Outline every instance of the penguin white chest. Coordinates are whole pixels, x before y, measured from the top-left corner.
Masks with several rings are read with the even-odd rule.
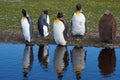
[[[44,34],[43,32],[44,36],[45,37],[49,35],[48,28],[46,25],[43,25]]]
[[[21,23],[23,34],[25,38],[25,40],[29,41],[30,43],[30,24],[29,24],[27,19],[26,18],[22,18],[21,21]]]
[[[54,38],[56,43],[62,45],[66,45],[66,41],[64,37],[63,31],[65,30],[65,26],[64,26],[63,22],[59,21],[61,22],[54,22],[53,27]]]
[[[84,35],[85,31],[85,18],[83,14],[82,13],[79,15],[74,14],[72,18],[72,31],[73,35],[80,34],[80,35]]]
[[[48,26],[50,23],[50,19],[48,15],[47,16],[47,20]]]

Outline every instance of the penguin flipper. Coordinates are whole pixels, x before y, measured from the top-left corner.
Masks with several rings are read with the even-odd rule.
[[[30,38],[33,39],[33,32],[34,28],[33,25],[32,20],[28,13],[27,14],[27,18],[28,22],[30,25]]]
[[[65,31],[64,29],[63,33],[65,40],[67,40],[69,36],[69,29],[68,24],[66,19],[62,18],[59,19],[63,22],[63,23],[65,27]]]

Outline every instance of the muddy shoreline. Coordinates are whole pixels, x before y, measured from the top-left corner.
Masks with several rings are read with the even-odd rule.
[[[73,38],[73,37],[68,39],[67,45],[72,45],[76,46],[74,45],[81,46],[88,46],[101,47],[105,47],[116,48],[120,47],[120,36],[117,34],[116,40],[111,44],[101,42],[99,38],[98,33],[86,33],[85,37],[81,39],[82,38]],[[23,36],[21,31],[9,29],[10,30],[0,30],[0,43],[8,43],[19,44],[23,44],[25,43],[24,40]],[[52,31],[51,33],[50,31],[50,35],[48,37],[44,38],[39,38],[38,36],[38,32],[36,31],[34,31],[34,44],[55,44],[53,37]]]

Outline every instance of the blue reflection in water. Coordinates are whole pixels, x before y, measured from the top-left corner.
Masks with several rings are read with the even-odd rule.
[[[119,51],[120,53],[120,48],[113,49],[90,47],[81,47],[71,46],[63,47],[51,44],[47,45],[36,45],[32,46],[23,44],[7,44],[1,43],[0,46],[0,80],[119,80],[120,78],[120,63],[119,65],[120,60],[120,56]]]
[[[37,45],[39,46],[38,53],[38,59],[40,63],[40,64],[43,68],[43,69],[47,70],[49,63],[49,47],[46,43],[45,45]]]
[[[69,59],[68,54],[67,47],[59,46],[57,46],[54,53],[54,67],[55,69],[59,79],[62,79],[64,75],[64,73],[66,70],[68,65],[68,61]]]
[[[24,77],[27,77],[28,72],[31,70],[33,61],[33,46],[29,45],[26,44],[24,51],[23,58],[23,71]]]
[[[71,57],[72,65],[74,71],[76,75],[76,78],[79,80],[81,77],[82,71],[84,70],[85,66],[85,61],[86,55],[85,51],[82,46],[78,47],[76,46],[72,49],[71,53]]]
[[[108,76],[114,72],[116,63],[116,57],[114,48],[110,49],[111,48],[104,48],[106,49],[102,49],[100,52],[98,59],[99,64],[98,65],[103,76],[106,76],[104,77]]]

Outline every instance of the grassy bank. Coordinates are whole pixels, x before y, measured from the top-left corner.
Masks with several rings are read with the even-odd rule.
[[[0,42],[20,43],[24,43],[24,38],[22,34],[21,29],[20,21],[22,16],[21,11],[23,8],[27,10],[31,17],[35,28],[34,32],[34,36],[35,44],[48,43],[55,43],[53,38],[52,29],[53,22],[56,17],[57,12],[59,11],[63,12],[65,18],[68,20],[70,26],[71,16],[72,14],[75,9],[75,7],[77,3],[81,3],[86,17],[88,33],[86,34],[85,38],[81,39],[77,38],[70,38],[68,41],[68,45],[76,45],[87,46],[106,47],[120,47],[120,34],[119,36],[120,27],[119,29],[120,23],[120,12],[119,14],[120,6],[120,0],[0,0]],[[113,14],[116,19],[117,22],[118,32],[116,40],[113,44],[102,43],[99,38],[98,33],[98,24],[100,17],[106,10],[109,10]],[[48,37],[41,39],[37,37],[38,32],[37,29],[37,21],[39,16],[42,12],[42,11],[46,9],[50,10],[49,11],[50,21],[50,26],[51,26],[50,30],[50,34]]]
[[[120,6],[120,0],[0,0],[0,30],[13,29],[20,30],[21,27],[20,22],[22,14],[21,13],[21,9],[24,8],[26,9],[31,16],[32,18],[33,23],[36,29],[37,25],[37,20],[39,16],[44,9],[48,9],[49,10],[49,14],[51,22],[51,31],[52,29],[52,25],[58,11],[62,11],[64,13],[64,17],[68,20],[70,26],[70,23],[71,17],[73,10],[74,12],[75,6],[77,3],[81,3],[86,16],[87,22],[88,31],[93,33],[98,31],[98,22],[100,18],[100,17],[104,12],[104,11],[108,10],[112,12],[115,17],[117,22],[117,25],[119,28],[120,24],[120,12],[119,14]],[[120,31],[120,28],[117,29]]]

